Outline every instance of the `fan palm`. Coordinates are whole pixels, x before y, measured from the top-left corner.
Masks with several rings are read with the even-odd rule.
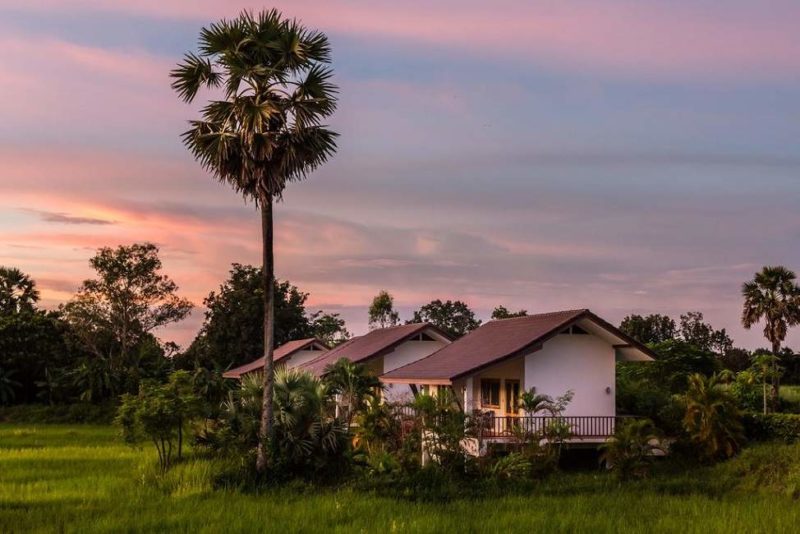
[[[35,286],[35,282],[27,275],[18,269],[0,266],[0,314],[6,314],[19,313],[25,311],[33,311],[35,303],[39,301],[39,293]]]
[[[255,14],[244,12],[234,19],[217,22],[201,30],[198,53],[188,53],[171,74],[173,88],[184,101],[192,102],[202,87],[221,93],[224,98],[210,101],[201,111],[201,119],[190,121],[190,129],[183,134],[183,142],[204,168],[260,208],[263,247],[264,307],[264,389],[257,467],[263,473],[267,463],[267,445],[273,437],[272,391],[274,382],[273,347],[274,317],[273,204],[280,200],[287,183],[301,180],[327,160],[336,151],[335,134],[322,123],[335,110],[337,89],[331,82],[332,72],[328,67],[331,51],[327,37],[320,32],[308,30],[295,20],[285,19],[276,9]]]
[[[764,320],[764,336],[772,344],[772,353],[776,355],[780,352],[781,344],[785,339],[789,327],[800,323],[800,287],[796,282],[796,274],[783,266],[765,266],[761,271],[755,274],[754,279],[743,284],[742,291],[744,302],[742,317],[742,324],[747,329]],[[776,366],[772,375],[773,398],[777,400],[780,381]]]
[[[689,377],[689,386],[682,398],[686,410],[682,424],[692,440],[699,448],[702,455],[708,460],[720,457],[729,457],[736,453],[743,438],[742,432],[741,415],[734,400],[716,375],[707,378],[700,374],[694,374]]]

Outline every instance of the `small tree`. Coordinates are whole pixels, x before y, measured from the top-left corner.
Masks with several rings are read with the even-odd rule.
[[[754,355],[752,369],[754,375],[760,378],[762,385],[762,408],[765,415],[768,413],[768,383],[771,382],[775,374],[780,374],[781,368],[778,364],[778,357],[769,353],[762,353]]]
[[[616,473],[619,478],[623,480],[635,477],[640,478],[646,476],[650,469],[654,454],[663,450],[660,445],[660,436],[657,430],[649,419],[626,421],[618,426],[613,437],[601,446],[601,453],[600,462]]]
[[[697,446],[701,456],[707,460],[731,457],[737,452],[743,439],[743,430],[740,412],[733,398],[716,375],[707,378],[700,374],[694,374],[689,377],[689,386],[682,398],[685,405],[685,414],[683,420],[683,426],[692,442]]]
[[[527,310],[521,309],[515,312],[512,312],[503,306],[501,305],[494,308],[494,309],[491,315],[491,319],[496,320],[514,318],[527,316]]]
[[[324,371],[324,382],[332,394],[337,395],[339,407],[344,414],[343,418],[347,429],[351,429],[354,417],[364,409],[369,399],[380,396],[381,383],[378,378],[368,372],[364,366],[343,358],[327,366]]]
[[[437,299],[421,307],[418,311],[414,312],[413,319],[407,323],[420,323],[425,322],[430,323],[456,338],[462,336],[479,327],[482,321],[476,319],[474,313],[463,301],[442,301]]]
[[[115,421],[121,427],[124,440],[132,444],[142,439],[148,439],[152,441],[157,450],[160,468],[163,473],[172,465],[174,452],[181,460],[183,447],[183,437],[186,424],[200,412],[200,401],[191,388],[191,377],[186,371],[177,371],[170,376],[169,382],[165,384],[143,383],[137,395],[124,394],[121,398],[121,404]]]
[[[400,324],[399,312],[395,311],[393,306],[394,302],[394,298],[386,290],[381,290],[374,298],[369,309],[369,325],[370,329],[383,328],[394,326]]]

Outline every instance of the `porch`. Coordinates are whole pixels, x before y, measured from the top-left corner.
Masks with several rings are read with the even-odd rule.
[[[561,425],[568,430],[568,441],[596,442],[603,442],[613,436],[618,425],[631,416],[509,416],[495,415],[490,412],[480,415],[480,420],[475,430],[480,438],[498,442],[515,440],[522,435],[543,435],[553,425]]]

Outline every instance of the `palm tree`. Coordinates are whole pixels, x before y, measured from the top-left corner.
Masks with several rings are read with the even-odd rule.
[[[776,372],[780,373],[780,368],[778,364],[778,357],[772,354],[766,353],[762,353],[754,356],[752,366],[755,371],[755,375],[761,378],[762,384],[763,412],[765,415],[768,413],[767,388],[768,379],[773,378]]]
[[[335,134],[322,123],[335,111],[337,87],[331,83],[332,71],[328,68],[331,52],[327,37],[320,32],[309,30],[295,20],[285,19],[276,9],[255,14],[244,12],[234,19],[220,21],[200,30],[199,53],[188,53],[171,73],[173,88],[184,101],[192,103],[201,88],[219,91],[225,98],[211,101],[201,110],[201,120],[190,121],[190,129],[182,135],[184,143],[204,168],[260,208],[263,246],[264,306],[264,392],[256,468],[262,473],[267,467],[267,448],[274,434],[273,426],[272,395],[274,380],[273,350],[274,324],[273,204],[280,200],[287,183],[301,180],[326,161],[336,151]]]
[[[772,353],[776,355],[780,352],[781,344],[785,339],[788,327],[800,323],[800,286],[796,285],[796,274],[783,266],[765,266],[761,271],[755,274],[754,279],[743,284],[742,291],[744,302],[742,317],[742,323],[746,330],[763,320],[765,324],[764,335],[772,346]],[[773,396],[774,401],[778,398],[780,380],[776,368],[772,376]]]
[[[619,425],[614,436],[600,447],[601,453],[600,462],[610,469],[614,470],[619,478],[624,480],[633,477],[644,477],[647,473],[654,455],[660,452],[664,452],[660,444],[660,434],[649,419],[641,419],[637,420],[631,420]]]
[[[709,460],[719,457],[729,457],[736,453],[743,439],[741,415],[735,401],[716,375],[707,378],[697,372],[689,377],[689,386],[682,398],[686,410],[682,424],[692,440],[699,448],[702,456]]]
[[[379,397],[379,392],[382,386],[381,382],[362,365],[354,363],[343,358],[327,366],[324,371],[324,381],[333,393],[339,396],[339,405],[344,411],[344,419],[347,429],[351,429],[353,419],[356,414],[363,411],[369,398]]]
[[[30,312],[34,310],[35,303],[39,301],[39,293],[35,286],[35,282],[27,275],[18,269],[0,266],[0,314],[11,314],[26,311]]]

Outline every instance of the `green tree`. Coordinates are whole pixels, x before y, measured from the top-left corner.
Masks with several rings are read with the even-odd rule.
[[[260,208],[263,246],[264,302],[264,322],[265,390],[261,434],[257,457],[257,470],[262,473],[267,467],[267,444],[273,435],[272,391],[274,382],[273,353],[274,341],[273,284],[274,274],[273,251],[273,204],[280,200],[288,183],[300,180],[327,160],[336,151],[335,134],[321,123],[335,111],[337,89],[331,82],[332,71],[328,68],[331,52],[327,37],[322,33],[305,28],[297,20],[284,18],[276,9],[255,14],[244,12],[234,19],[216,22],[200,31],[199,53],[189,53],[171,73],[173,88],[184,101],[192,103],[201,88],[221,89],[224,99],[211,101],[201,110],[201,119],[191,121],[191,127],[183,136],[184,143],[199,162],[219,180],[228,184]]]
[[[781,351],[781,344],[785,339],[789,327],[800,323],[800,287],[796,282],[796,274],[783,266],[766,266],[760,271],[755,274],[753,280],[744,283],[742,287],[742,295],[744,299],[742,318],[743,326],[748,329],[760,322],[764,322],[764,336],[771,344],[773,354],[778,355]],[[772,394],[774,399],[778,398],[780,382],[778,373],[774,373],[772,383],[773,389]]]
[[[18,269],[0,266],[0,315],[7,315],[25,312],[34,312],[36,303],[39,301],[39,293],[35,286],[35,282],[27,275]]]
[[[314,336],[329,346],[335,346],[349,339],[352,336],[346,328],[345,320],[340,317],[338,313],[325,313],[319,311],[314,313],[310,316],[311,328]]]
[[[323,381],[332,393],[338,396],[338,405],[343,415],[347,430],[351,430],[354,417],[364,410],[369,399],[380,396],[381,382],[362,365],[352,362],[345,357],[325,367]]]
[[[649,472],[655,453],[663,451],[660,445],[660,434],[649,419],[639,419],[626,421],[618,425],[614,436],[600,447],[601,452],[600,461],[615,473],[620,479],[625,480],[632,478],[643,478]]]
[[[431,324],[439,328],[455,338],[460,337],[479,327],[482,322],[475,318],[474,312],[463,302],[458,300],[454,301],[448,300],[444,302],[438,299],[423,306],[417,311],[414,312],[413,319],[406,324],[426,322]]]
[[[711,324],[704,321],[704,317],[701,312],[696,311],[688,312],[680,316],[680,337],[686,342],[698,348],[711,351],[719,355],[723,355],[733,348],[733,344],[732,340],[728,335],[725,329],[715,330]]]
[[[223,370],[250,362],[264,352],[263,324],[264,318],[264,280],[261,268],[233,263],[228,278],[216,291],[211,291],[204,301],[206,310],[203,324],[196,338],[181,358],[185,367],[201,366]],[[275,280],[273,292],[274,338],[276,347],[292,340],[312,337],[317,333],[313,321],[318,315],[308,316],[305,304],[309,295],[287,281]]]
[[[523,317],[528,315],[527,310],[521,309],[513,313],[503,306],[501,305],[496,307],[495,307],[491,315],[491,319],[495,320],[506,319],[510,318]]]
[[[674,339],[677,334],[676,324],[674,320],[668,316],[659,314],[652,314],[645,316],[633,314],[624,318],[619,329],[638,341],[645,344],[660,343]]]
[[[765,415],[768,413],[768,404],[767,385],[774,377],[773,375],[780,372],[779,360],[777,356],[767,353],[761,353],[753,355],[752,370],[754,375],[759,378],[762,384],[762,408]]]
[[[71,301],[61,307],[61,313],[84,350],[89,352],[96,361],[91,365],[105,368],[112,377],[112,393],[118,393],[118,387],[135,391],[142,376],[143,360],[153,354],[150,350],[155,339],[152,332],[156,329],[185,318],[190,312],[193,304],[177,295],[177,284],[161,272],[162,264],[158,256],[158,248],[151,243],[101,249],[89,262],[96,272],[97,278],[84,281],[77,294]],[[127,380],[127,385],[118,385]]]
[[[694,374],[689,377],[688,389],[682,397],[685,408],[683,425],[691,440],[698,448],[700,455],[707,460],[731,457],[737,452],[743,440],[743,430],[740,413],[735,401],[717,375],[706,377],[700,374]]]
[[[399,325],[400,323],[399,313],[394,310],[394,298],[386,290],[381,290],[374,298],[369,308],[368,314],[369,316],[369,325],[370,329],[383,328]]]

